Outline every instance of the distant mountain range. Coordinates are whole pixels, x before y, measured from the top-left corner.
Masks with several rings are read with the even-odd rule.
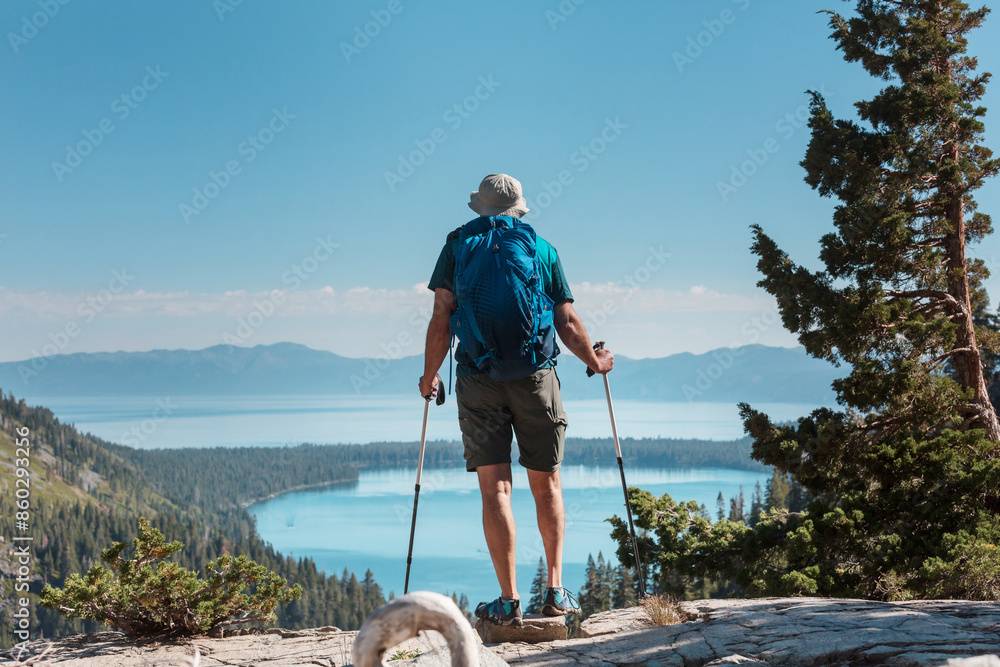
[[[234,395],[407,394],[414,391],[423,366],[423,357],[352,359],[290,342],[248,348],[220,345],[200,350],[156,350],[145,352],[80,353],[0,363],[0,389],[30,399],[73,396],[151,396]],[[786,348],[751,345],[737,348],[723,348],[703,354],[682,353],[655,359],[634,359],[616,355],[615,369],[610,376],[614,398],[659,401],[677,401],[830,403],[834,397],[830,382],[848,371],[809,357],[802,348]],[[557,365],[565,399],[596,399],[604,397],[600,380],[586,378],[584,365],[565,351]],[[440,373],[447,383],[448,360]]]

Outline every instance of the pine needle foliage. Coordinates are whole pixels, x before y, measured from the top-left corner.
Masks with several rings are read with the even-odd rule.
[[[773,507],[750,522],[706,519],[693,505],[631,489],[638,525],[651,532],[642,541],[658,567],[661,589],[678,594],[703,579],[734,582],[748,595],[816,595],[886,599],[937,598],[1000,600],[1000,426],[987,392],[982,362],[997,350],[997,336],[973,317],[986,306],[984,263],[967,257],[965,248],[993,231],[989,217],[977,211],[973,192],[1000,170],[1000,164],[982,144],[984,108],[978,104],[989,78],[966,51],[968,33],[982,24],[989,12],[955,0],[859,0],[851,17],[828,12],[833,39],[845,58],[887,84],[873,99],[855,103],[858,121],[837,118],[819,93],[811,93],[811,139],[803,162],[807,183],[823,196],[836,198],[834,231],[821,238],[822,271],[812,271],[794,262],[760,226],[754,226],[753,250],[763,277],[759,284],[776,298],[784,326],[796,335],[809,354],[850,369],[835,385],[841,409],[821,408],[791,426],[778,425],[746,403],[740,405],[744,426],[753,439],[753,458],[786,474],[808,491],[809,503],[801,512]],[[623,563],[631,562],[625,525],[616,519],[614,533]]]
[[[41,603],[73,618],[92,620],[108,625],[134,636],[181,636],[208,633],[225,626],[249,623],[266,623],[274,620],[274,610],[279,603],[298,599],[303,591],[299,585],[287,589],[285,580],[244,556],[234,557],[227,554],[205,565],[206,579],[174,562],[162,562],[184,547],[181,542],[166,542],[162,533],[151,526],[146,518],[139,520],[139,535],[134,539],[131,557],[125,557],[126,544],[118,541],[101,553],[102,563],[95,564],[84,576],[72,573],[61,590],[47,585],[41,593]]]

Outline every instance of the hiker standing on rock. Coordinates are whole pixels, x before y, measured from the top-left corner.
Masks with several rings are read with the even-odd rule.
[[[552,616],[581,612],[576,599],[562,586],[561,577],[565,517],[559,471],[563,456],[567,419],[561,403],[560,384],[554,368],[559,350],[554,334],[595,373],[608,373],[614,365],[610,350],[594,350],[583,324],[572,307],[573,298],[556,250],[519,219],[528,212],[519,181],[506,174],[490,174],[470,196],[469,207],[479,216],[448,235],[428,286],[436,295],[426,340],[424,373],[419,382],[420,395],[427,398],[437,392],[437,373],[450,348],[452,333],[460,339],[457,350],[456,391],[467,471],[477,472],[482,498],[485,537],[502,593],[497,599],[477,605],[476,616],[501,625],[522,625],[522,614],[515,578],[515,527],[511,504],[511,436],[517,436],[520,464],[527,470],[548,567],[548,583],[542,613]]]

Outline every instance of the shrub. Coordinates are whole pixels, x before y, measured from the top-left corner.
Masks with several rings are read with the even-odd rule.
[[[668,597],[657,595],[648,595],[641,599],[641,605],[652,624],[660,626],[677,624],[682,623],[684,619],[675,600]]]
[[[83,576],[71,574],[62,590],[46,585],[41,594],[41,603],[70,617],[97,621],[136,636],[169,635],[191,635],[210,632],[224,626],[256,622],[265,623],[274,621],[274,610],[279,603],[298,599],[302,592],[299,584],[287,589],[284,579],[244,556],[234,557],[227,554],[205,565],[206,579],[172,562],[160,562],[183,548],[182,542],[166,543],[163,534],[151,527],[147,519],[140,518],[139,536],[134,539],[131,558],[123,557],[127,544],[118,542],[102,552],[101,561]]]

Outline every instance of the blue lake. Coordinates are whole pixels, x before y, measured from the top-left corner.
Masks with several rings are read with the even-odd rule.
[[[142,448],[293,445],[301,443],[356,443],[418,440],[424,404],[417,396],[316,396],[48,398],[39,400],[63,421],[107,440]],[[415,470],[365,471],[352,486],[290,493],[250,507],[262,536],[282,553],[313,558],[319,567],[339,576],[346,568],[361,577],[369,567],[384,590],[402,593]],[[473,603],[499,594],[482,533],[480,500],[475,476],[460,469],[426,471],[422,488],[410,588],[465,593]],[[564,584],[575,592],[582,584],[587,554],[615,559],[606,518],[624,511],[618,471],[612,458],[608,468],[567,467],[562,470],[567,517]],[[621,437],[660,437],[732,440],[744,435],[736,406],[730,403],[616,401],[615,407]],[[764,482],[768,475],[743,471],[627,469],[628,484],[707,505],[713,515],[719,491],[728,500],[743,488],[748,502],[757,481]],[[542,549],[535,525],[533,503],[522,468],[515,465],[514,506],[518,532],[517,548],[519,589],[527,597]],[[605,401],[566,401],[570,424],[567,435],[578,437],[608,437],[611,430]],[[459,440],[455,403],[451,396],[443,407],[431,406],[428,436],[431,440]],[[816,406],[793,404],[754,404],[778,421],[808,414]]]
[[[230,397],[158,397],[45,398],[37,401],[51,409],[60,420],[107,440],[139,448],[213,447],[218,446],[277,446],[303,443],[358,443],[419,440],[424,403],[418,396],[281,396]],[[744,435],[735,403],[615,401],[615,411],[621,437],[657,437],[732,440]],[[569,422],[567,434],[572,437],[610,437],[610,425],[605,400],[565,401]],[[431,406],[428,433],[430,440],[460,440],[454,396],[443,407]],[[793,419],[807,414],[817,406],[801,404],[753,404],[777,420]]]
[[[282,553],[313,558],[319,568],[339,576],[346,568],[360,576],[369,568],[386,593],[402,594],[413,497],[414,470],[364,471],[357,483],[347,487],[319,489],[290,493],[250,506],[261,535]],[[477,601],[494,598],[500,593],[482,532],[480,499],[475,475],[459,469],[425,471],[419,502],[410,589],[466,593],[474,606]],[[576,592],[583,584],[587,555],[600,553],[614,561],[615,543],[609,538],[610,526],[604,519],[615,514],[625,516],[618,467],[598,468],[575,466],[563,468],[562,475],[567,520],[564,556],[564,585]],[[748,503],[756,482],[765,483],[769,474],[720,469],[692,470],[639,469],[626,470],[628,484],[642,487],[657,495],[668,493],[676,500],[693,500],[705,504],[714,516],[719,492],[727,499],[743,489]],[[526,598],[543,549],[535,524],[534,506],[524,470],[515,464],[513,502],[517,529],[518,589]]]

